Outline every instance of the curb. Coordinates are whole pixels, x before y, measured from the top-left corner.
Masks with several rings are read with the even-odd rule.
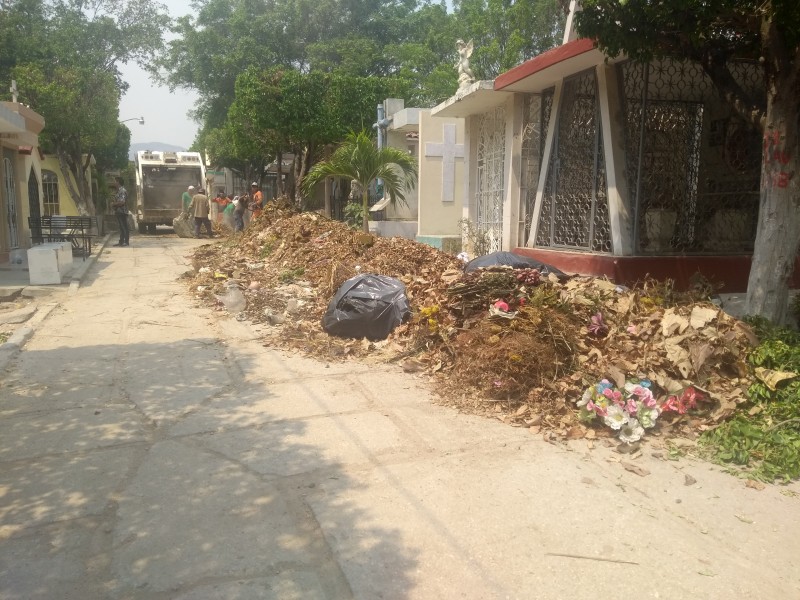
[[[40,306],[28,322],[14,331],[5,343],[0,344],[0,371],[4,370],[10,361],[21,351],[25,344],[34,333],[37,326],[50,315],[50,313],[59,305],[56,303],[48,303]],[[90,268],[94,265],[110,239],[111,234],[106,234],[101,243],[97,245],[97,251],[85,260],[76,271],[72,274],[67,295],[73,295],[78,291],[81,282]]]
[[[96,246],[98,250],[85,260],[71,277],[70,285],[68,291],[68,295],[74,295],[80,287],[80,284],[89,270],[97,261],[100,255],[104,250],[110,240],[111,234],[107,233],[104,237],[101,243]]]
[[[5,343],[0,344],[0,371],[4,370],[7,365],[19,352],[34,333],[37,326],[48,317],[51,313],[58,305],[57,303],[48,303],[39,307],[36,312],[26,324],[14,331],[14,332]]]

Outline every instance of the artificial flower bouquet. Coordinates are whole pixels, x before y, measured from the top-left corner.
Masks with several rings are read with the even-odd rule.
[[[665,412],[675,412],[682,414],[696,407],[696,401],[701,395],[694,387],[687,387],[681,394],[668,396],[660,405],[652,391],[651,381],[644,379],[627,381],[621,391],[606,378],[587,388],[577,403],[582,421],[589,422],[600,418],[605,425],[618,432],[618,437],[622,442],[630,444],[638,441],[644,436],[645,430],[654,428],[660,415]]]

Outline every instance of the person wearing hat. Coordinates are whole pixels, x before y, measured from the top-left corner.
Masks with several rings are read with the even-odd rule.
[[[193,196],[195,192],[195,187],[192,185],[188,185],[187,191],[183,192],[182,196],[182,200],[183,212],[188,213],[188,208]]]
[[[264,206],[264,201],[263,194],[260,189],[257,182],[252,182],[251,187],[250,196],[252,200],[253,212],[253,216],[256,217],[260,215],[262,210]]]
[[[209,218],[210,208],[210,203],[208,197],[205,193],[205,189],[201,188],[198,193],[193,196],[189,205],[187,212],[194,217],[194,237],[199,239],[201,225],[205,225],[206,230],[209,238],[213,237],[213,232],[211,222]]]

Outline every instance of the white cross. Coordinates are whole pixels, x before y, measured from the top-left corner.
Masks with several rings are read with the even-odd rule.
[[[442,157],[442,202],[453,202],[455,198],[455,158],[464,158],[464,144],[456,144],[456,124],[443,124],[443,143],[426,142],[425,149],[425,157]]]
[[[16,80],[12,80],[10,90],[12,93],[12,102],[17,103],[18,101],[18,92]]]

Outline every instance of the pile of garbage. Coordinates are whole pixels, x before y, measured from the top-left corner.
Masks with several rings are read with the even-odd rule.
[[[236,314],[238,318],[264,324],[268,343],[294,348],[324,359],[357,358],[400,363],[406,371],[431,374],[443,403],[467,412],[491,415],[509,423],[569,438],[617,435],[623,425],[640,429],[651,422],[642,408],[642,385],[659,405],[658,433],[672,432],[691,437],[729,417],[746,398],[746,389],[752,381],[744,359],[757,340],[749,327],[707,301],[707,289],[678,294],[669,283],[648,281],[632,290],[600,278],[568,276],[551,267],[526,260],[512,264],[500,254],[466,270],[463,262],[434,248],[402,238],[380,238],[357,231],[315,213],[297,213],[286,205],[271,206],[243,232],[196,250],[188,279],[200,303]],[[607,407],[596,393],[607,395],[612,401]],[[618,424],[608,419],[621,413]]]

